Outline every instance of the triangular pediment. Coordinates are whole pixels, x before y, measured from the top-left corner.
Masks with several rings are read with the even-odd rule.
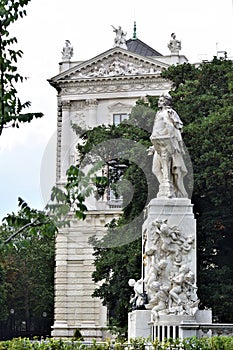
[[[89,60],[75,66],[61,73],[50,80],[50,82],[79,81],[86,80],[107,79],[117,77],[144,76],[148,75],[159,76],[163,68],[167,68],[169,66],[158,59],[145,57],[120,48],[113,48]]]
[[[119,102],[115,102],[117,103],[110,104],[108,107],[109,111],[112,112],[112,113],[121,111],[121,110],[125,112],[126,111],[130,111],[132,109],[132,105],[130,104]]]

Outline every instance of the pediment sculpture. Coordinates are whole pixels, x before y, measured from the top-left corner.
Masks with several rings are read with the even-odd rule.
[[[122,60],[117,57],[116,57],[111,61],[109,61],[104,63],[102,62],[97,65],[96,65],[88,72],[83,72],[85,73],[79,72],[78,77],[84,78],[103,77],[126,76],[140,75],[147,74],[160,75],[161,71],[161,69],[156,66],[146,64],[144,65],[143,63],[137,64],[133,62],[127,62]]]

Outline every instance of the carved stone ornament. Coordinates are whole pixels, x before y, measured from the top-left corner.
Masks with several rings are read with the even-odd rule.
[[[192,251],[194,248],[194,237],[190,236],[186,233],[186,235],[179,231],[176,226],[169,226],[166,219],[158,219],[151,222],[144,233],[144,263],[145,275],[143,281],[143,286],[142,291],[147,293],[148,303],[144,306],[151,311],[152,321],[157,321],[160,315],[188,315],[193,316],[198,308],[199,301],[196,293],[197,289],[195,282],[195,273],[191,270],[192,262]]]
[[[82,112],[84,111],[78,111],[77,113],[76,111],[73,122],[78,124],[79,127],[83,129],[86,129],[87,128],[86,119],[86,115]]]
[[[62,109],[65,110],[69,110],[71,107],[71,101],[69,100],[62,100]]]
[[[145,81],[141,81],[141,83],[132,82],[130,81],[126,83],[124,82],[114,82],[114,85],[110,82],[99,82],[99,84],[86,84],[82,83],[74,84],[68,84],[61,88],[61,94],[63,95],[78,94],[83,95],[93,93],[99,94],[100,93],[127,91],[146,91],[146,92],[150,91],[159,90],[167,90],[171,87],[170,83],[166,81],[156,77],[156,83],[155,80]]]
[[[81,71],[78,75],[72,76],[72,79],[81,78],[105,77],[126,76],[143,75],[147,74],[160,75],[161,71],[161,67],[155,66],[143,65],[142,63],[138,64],[132,62],[128,62],[121,60],[117,57],[110,62],[102,63],[95,66],[91,71],[82,73]]]

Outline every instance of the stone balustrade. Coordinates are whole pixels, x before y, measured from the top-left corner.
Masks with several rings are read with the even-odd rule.
[[[164,339],[173,338],[173,339],[180,338],[182,339],[195,336],[199,338],[205,337],[222,336],[233,336],[233,324],[215,323],[200,323],[192,322],[194,323],[187,322],[183,322],[179,325],[175,324],[173,325],[155,324],[157,323],[151,324],[151,336],[152,340],[158,339],[159,341],[163,341]]]

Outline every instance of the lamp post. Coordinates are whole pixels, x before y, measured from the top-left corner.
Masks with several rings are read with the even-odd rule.
[[[43,320],[43,327],[42,331],[44,338],[46,338],[47,328],[47,312],[44,311],[42,314]]]
[[[10,337],[13,338],[14,338],[15,334],[15,324],[14,315],[15,311],[12,307],[10,310]]]

